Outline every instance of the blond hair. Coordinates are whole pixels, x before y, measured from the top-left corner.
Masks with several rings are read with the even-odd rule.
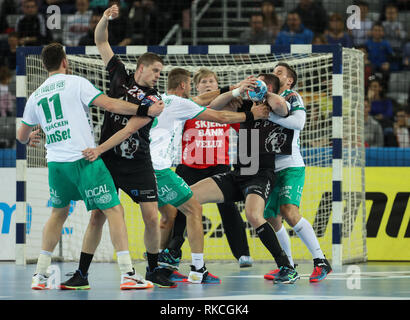
[[[216,74],[216,73],[209,69],[202,67],[204,68],[201,68],[194,74],[193,81],[196,87],[201,80],[202,79],[206,77],[213,76],[216,80],[216,82],[219,82],[218,78]]]

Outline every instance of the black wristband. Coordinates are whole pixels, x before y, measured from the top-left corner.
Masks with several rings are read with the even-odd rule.
[[[139,116],[147,116],[148,114],[148,110],[149,106],[147,105],[139,105],[139,107],[138,107],[136,115]]]
[[[221,88],[220,89],[220,94],[226,93],[226,92],[230,91],[230,86],[229,85]]]
[[[245,122],[250,123],[248,122],[253,122],[255,120],[254,117],[253,113],[250,111],[245,111],[246,118]]]

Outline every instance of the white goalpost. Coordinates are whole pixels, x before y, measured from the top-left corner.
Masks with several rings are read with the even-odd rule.
[[[267,45],[245,46],[179,46],[157,47],[134,46],[113,48],[128,70],[134,72],[137,58],[143,53],[149,51],[159,54],[165,62],[158,88],[161,93],[166,92],[166,80],[169,71],[176,67],[186,68],[193,74],[201,67],[206,67],[217,73],[220,87],[239,82],[248,76],[271,72],[278,61],[285,61],[296,69],[299,80],[295,89],[302,95],[307,111],[306,125],[300,136],[301,148],[306,166],[306,177],[300,210],[301,214],[312,224],[324,252],[335,266],[345,263],[367,261],[366,240],[364,175],[365,157],[363,136],[364,124],[363,107],[364,91],[363,58],[361,51],[334,46],[296,45],[282,47]],[[27,148],[17,143],[17,154],[16,263],[35,261],[40,249],[42,228],[50,213],[47,167],[44,148]],[[42,67],[40,57],[41,48],[17,48],[17,128],[20,124],[26,99],[48,76]],[[52,254],[66,261],[75,261],[79,259],[83,235],[88,224],[89,216],[82,201],[72,202],[69,217],[63,229],[61,243]],[[108,93],[109,85],[107,73],[95,47],[67,47],[66,51],[72,73],[85,77],[103,92]],[[233,260],[228,244],[224,235],[216,205],[205,205],[204,210],[205,260]],[[134,259],[141,259],[145,250],[143,240],[144,226],[139,209],[125,194],[121,194],[121,201],[125,209],[131,254]],[[271,260],[269,254],[255,234],[254,230],[248,225],[247,234],[252,257],[256,260]],[[114,261],[114,256],[107,225],[105,225],[102,240],[95,256],[95,261]],[[298,237],[285,225],[290,232],[294,260],[311,260],[310,253]],[[93,106],[92,114],[95,136],[97,143],[104,111]],[[232,131],[230,150],[231,159],[235,162],[236,136]],[[190,256],[189,246],[185,243],[183,249],[183,258]],[[177,150],[177,160],[182,153]]]

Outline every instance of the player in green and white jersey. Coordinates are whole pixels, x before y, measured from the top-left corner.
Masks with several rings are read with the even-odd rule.
[[[290,240],[286,230],[282,223],[282,216],[308,248],[313,257],[314,265],[314,270],[310,278],[310,282],[317,282],[323,280],[332,270],[321,249],[314,231],[310,223],[300,215],[299,210],[305,178],[305,166],[300,149],[300,132],[303,128],[306,120],[306,111],[302,98],[296,91],[292,90],[297,81],[297,75],[293,68],[286,63],[280,62],[275,66],[273,74],[279,78],[280,84],[279,94],[290,104],[290,115],[284,118],[271,113],[268,119],[278,125],[269,142],[276,151],[275,167],[276,181],[265,208],[264,217],[272,224],[281,245],[288,256],[290,263],[294,264],[291,254]],[[273,270],[265,275],[265,279],[273,279],[280,270]]]
[[[169,204],[176,207],[187,216],[187,226],[188,240],[191,248],[192,260],[191,272],[188,277],[190,283],[220,283],[219,278],[210,274],[206,269],[203,258],[204,241],[202,219],[202,208],[200,204],[193,196],[191,189],[184,180],[171,170],[173,163],[174,149],[181,140],[183,127],[186,120],[193,118],[221,123],[235,123],[244,122],[251,118],[256,119],[267,118],[268,110],[263,106],[256,107],[250,113],[240,112],[218,111],[200,106],[209,104],[220,92],[210,92],[195,98],[198,104],[189,99],[191,88],[191,76],[189,71],[181,68],[174,68],[168,75],[167,93],[161,96],[165,106],[163,113],[157,118],[157,122],[153,124],[150,134],[151,144],[150,142],[151,158],[157,179],[158,193],[158,207],[162,214],[167,214],[162,208]],[[96,159],[100,153],[110,149],[121,142],[124,138],[124,134],[120,131],[95,149],[86,150],[85,155],[90,160]],[[254,85],[256,78],[248,78],[242,82],[236,93],[240,94]],[[132,121],[124,128],[124,132],[133,132]]]
[[[81,77],[67,74],[68,63],[62,44],[54,43],[43,48],[41,55],[43,64],[50,75],[38,89],[31,94],[27,101],[23,116],[22,123],[17,133],[17,138],[20,143],[34,145],[39,142],[39,129],[32,131],[34,126],[40,125],[46,136],[46,144],[50,193],[52,205],[52,213],[43,230],[42,247],[38,260],[36,271],[32,281],[32,288],[38,290],[47,289],[47,269],[51,262],[51,255],[60,238],[63,225],[68,215],[71,200],[84,200],[87,210],[99,209],[103,211],[109,222],[110,233],[113,245],[119,257],[118,262],[122,276],[120,289],[132,289],[153,287],[152,283],[146,281],[134,271],[128,249],[128,241],[123,209],[121,205],[111,176],[104,164],[101,160],[91,163],[83,158],[82,150],[95,146],[93,131],[89,113],[89,108],[93,105],[118,113],[130,115],[135,115],[139,107],[126,101],[110,98],[97,89],[87,80]],[[161,112],[163,108],[162,102],[155,108],[150,108],[150,115],[155,116]],[[80,289],[89,289],[88,282]]]

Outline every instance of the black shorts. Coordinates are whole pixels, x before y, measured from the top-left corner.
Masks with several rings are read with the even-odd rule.
[[[144,161],[143,163],[133,164],[131,169],[129,166],[129,162],[119,159],[105,159],[104,161],[114,181],[116,188],[124,191],[135,203],[146,202],[158,202],[157,181],[151,161]]]
[[[223,164],[208,167],[203,169],[194,168],[183,164],[179,164],[176,168],[175,172],[190,186],[203,179],[214,176],[214,175],[231,171],[231,167],[228,165],[221,165]]]
[[[244,201],[249,194],[256,194],[263,198],[266,204],[266,202],[273,187],[275,178],[274,169],[268,168],[260,168],[258,172],[254,175],[240,175],[240,169],[236,169],[232,171],[215,175],[211,177],[218,185],[224,196],[224,202],[231,202]]]

